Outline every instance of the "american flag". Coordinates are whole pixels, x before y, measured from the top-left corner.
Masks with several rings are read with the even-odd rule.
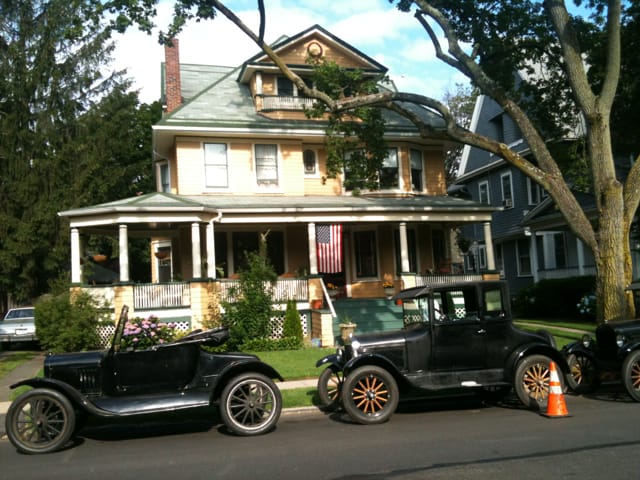
[[[332,225],[316,225],[316,242],[317,248],[318,270],[321,273],[337,273],[342,271],[342,225],[338,224]]]

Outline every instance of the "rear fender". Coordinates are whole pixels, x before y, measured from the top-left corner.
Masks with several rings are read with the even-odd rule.
[[[271,366],[261,361],[255,360],[248,360],[229,365],[228,367],[224,369],[218,378],[212,394],[211,401],[218,401],[222,391],[227,383],[234,377],[241,374],[249,372],[253,372],[262,374],[272,379],[276,379],[280,381],[284,381],[284,378]]]
[[[544,355],[550,358],[565,375],[570,373],[569,367],[566,360],[560,351],[553,348],[546,344],[539,344],[531,344],[523,345],[512,353],[509,358],[506,365],[506,378],[511,379],[513,378],[518,365],[523,358],[533,355]]]
[[[369,354],[363,355],[354,358],[345,364],[343,370],[345,379],[351,372],[360,367],[370,365],[382,368],[389,372],[394,378],[400,390],[405,391],[409,389],[410,385],[405,378],[393,363],[389,361],[386,357],[375,354]]]

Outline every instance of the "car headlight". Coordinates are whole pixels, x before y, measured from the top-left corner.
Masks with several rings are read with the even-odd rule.
[[[619,348],[623,346],[626,342],[626,338],[622,334],[618,334],[616,337],[616,343]]]
[[[586,348],[590,348],[593,342],[593,340],[591,336],[589,335],[583,335],[581,340],[584,347]]]
[[[359,341],[357,340],[353,340],[351,344],[351,345],[353,352],[353,356],[356,357],[358,356],[361,345]]]

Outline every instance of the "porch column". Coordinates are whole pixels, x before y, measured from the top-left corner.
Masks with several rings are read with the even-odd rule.
[[[537,283],[539,280],[539,271],[537,245],[536,237],[536,233],[533,229],[530,232],[531,236],[530,237],[530,261],[534,283]]]
[[[584,245],[580,238],[576,237],[577,260],[578,264],[578,275],[582,276],[583,274],[584,276]]]
[[[317,259],[316,240],[316,227],[315,223],[308,223],[308,241],[309,257],[309,261],[310,275],[317,275],[318,273]]]
[[[72,228],[71,231],[71,274],[71,283],[81,283],[81,274],[80,251],[80,239],[79,230],[76,228]]]
[[[487,270],[495,270],[495,259],[493,246],[492,239],[491,226],[490,222],[484,222],[484,236],[485,246],[487,265]]]
[[[400,222],[399,227],[400,246],[401,256],[401,273],[407,273],[410,271],[410,267],[408,250],[407,231],[406,222]]]
[[[192,254],[192,274],[193,278],[201,278],[201,262],[200,239],[200,227],[199,223],[192,223],[191,228]]]
[[[215,241],[213,220],[206,224],[206,239],[207,261],[207,277],[214,279],[216,278],[215,251]]]
[[[129,268],[128,245],[128,229],[127,225],[121,224],[119,227],[119,254],[120,276],[120,282],[129,282]]]

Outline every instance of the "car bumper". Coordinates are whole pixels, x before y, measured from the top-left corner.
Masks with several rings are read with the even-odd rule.
[[[37,341],[37,337],[35,333],[27,333],[23,334],[0,334],[0,342],[3,343],[32,342]]]

